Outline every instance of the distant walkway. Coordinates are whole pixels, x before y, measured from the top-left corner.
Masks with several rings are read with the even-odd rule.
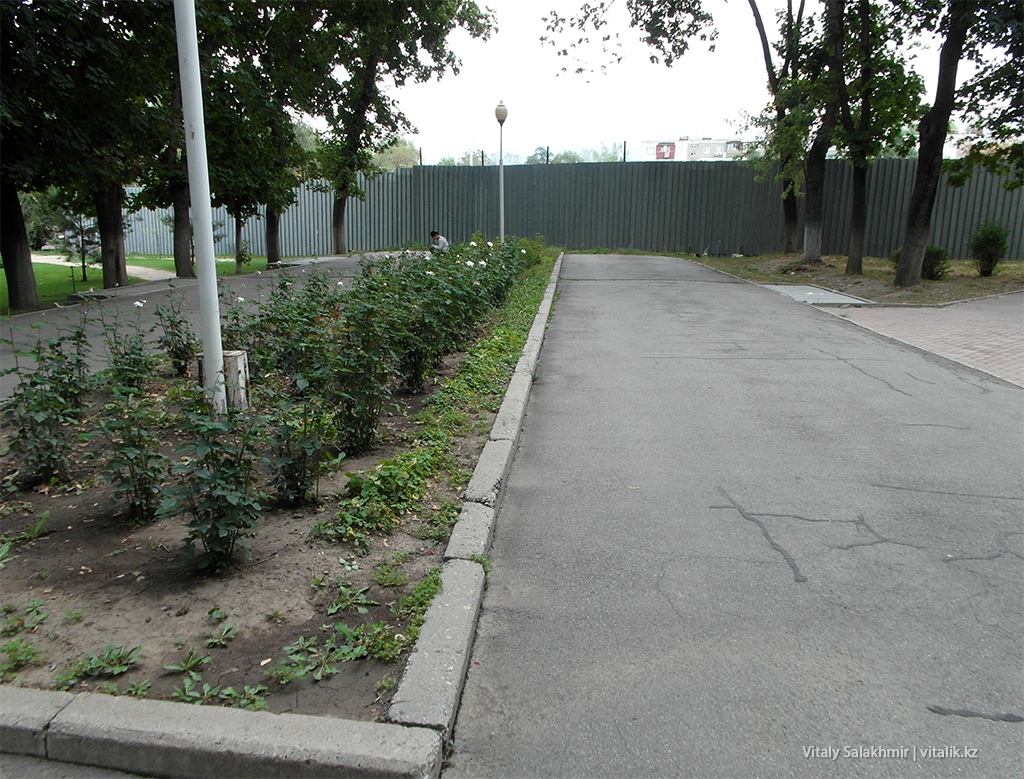
[[[127,269],[128,275],[145,281],[165,280],[175,278],[175,273],[146,267],[129,265]],[[80,262],[70,262],[60,256],[31,254],[32,262],[57,265],[63,265],[69,268],[80,268]],[[101,274],[102,269],[99,264],[90,264],[87,269]]]
[[[1024,387],[1024,293],[1014,293],[938,307],[876,306],[822,309],[867,328],[894,339],[980,370]]]

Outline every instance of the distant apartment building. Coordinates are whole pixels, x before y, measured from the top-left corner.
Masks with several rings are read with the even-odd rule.
[[[667,161],[705,161],[732,160],[742,157],[746,148],[745,142],[738,139],[719,139],[707,138],[693,139],[685,136],[673,141],[644,141],[644,160]]]

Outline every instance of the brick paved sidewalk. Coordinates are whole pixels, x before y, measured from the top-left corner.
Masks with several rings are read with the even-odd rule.
[[[883,335],[983,371],[1020,386],[1024,386],[1024,293],[1015,293],[938,307],[882,306],[826,308],[829,312]]]

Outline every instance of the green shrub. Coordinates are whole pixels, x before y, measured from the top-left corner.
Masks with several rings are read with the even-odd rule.
[[[999,222],[993,220],[989,220],[980,225],[972,236],[969,245],[971,258],[975,260],[980,276],[987,277],[993,274],[997,265],[1007,253],[1010,230]]]
[[[199,395],[181,420],[181,427],[188,443],[181,449],[186,454],[171,468],[179,481],[167,489],[160,510],[161,514],[185,512],[191,515],[188,534],[182,543],[193,554],[197,543],[202,547],[199,567],[216,571],[231,564],[238,549],[242,549],[247,559],[251,556],[244,538],[254,534],[253,529],[262,509],[263,494],[258,485],[256,449],[265,443],[261,428],[265,419],[230,408],[226,414],[214,417]]]
[[[941,280],[947,275],[950,269],[948,252],[940,247],[929,244],[926,250],[921,271],[922,278],[929,280]],[[894,270],[898,265],[901,254],[901,248],[895,251],[890,260]]]

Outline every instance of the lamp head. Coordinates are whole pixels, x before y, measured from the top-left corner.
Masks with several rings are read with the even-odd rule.
[[[495,110],[495,115],[499,125],[503,125],[504,122],[507,117],[508,112],[502,101],[499,101],[499,103]]]

